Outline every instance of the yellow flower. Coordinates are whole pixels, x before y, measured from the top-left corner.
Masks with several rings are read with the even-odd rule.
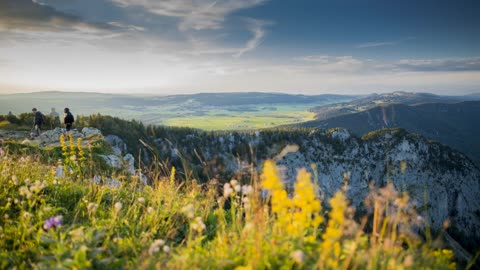
[[[277,172],[275,163],[271,160],[267,160],[264,165],[262,178],[263,176],[263,188],[271,190],[273,190],[284,189],[283,184],[280,179]]]
[[[238,266],[234,269],[237,270],[251,270],[254,269],[250,266]]]

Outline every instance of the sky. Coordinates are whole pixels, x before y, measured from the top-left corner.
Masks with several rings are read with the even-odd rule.
[[[215,0],[0,0],[0,94],[41,91],[75,91],[140,94],[178,94],[204,92],[229,92],[250,91],[313,94],[331,93],[342,94],[361,94],[399,91],[426,92],[441,94],[480,93],[480,0]]]

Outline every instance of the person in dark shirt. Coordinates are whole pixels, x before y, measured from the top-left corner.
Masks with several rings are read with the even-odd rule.
[[[44,122],[44,117],[42,113],[35,108],[33,108],[32,111],[34,115],[34,136],[40,136],[41,130],[41,128]]]
[[[65,108],[64,111],[64,121],[65,127],[67,132],[71,130],[74,122],[74,117],[70,111],[69,108]]]

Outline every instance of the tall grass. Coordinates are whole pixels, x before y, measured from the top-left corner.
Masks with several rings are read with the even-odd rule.
[[[312,176],[305,170],[300,170],[291,195],[286,191],[273,161],[266,161],[259,183],[240,183],[234,180],[222,185],[214,180],[202,185],[193,180],[179,181],[173,168],[169,175],[157,176],[150,186],[141,186],[135,176],[126,177],[120,189],[81,178],[82,173],[59,178],[54,175],[56,167],[43,164],[29,157],[3,155],[0,159],[0,268],[35,269],[456,269],[452,252],[424,241],[417,233],[422,221],[410,207],[407,194],[397,192],[391,184],[381,189],[373,189],[365,202],[370,214],[357,223],[353,218],[355,211],[349,204],[344,189],[340,190],[327,202],[321,202],[317,187],[312,183]],[[77,151],[73,147],[63,150],[66,154]]]

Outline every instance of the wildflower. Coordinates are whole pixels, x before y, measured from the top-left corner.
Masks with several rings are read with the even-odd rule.
[[[30,191],[34,193],[39,193],[46,185],[45,181],[41,182],[38,180],[31,186],[30,187]]]
[[[12,182],[16,187],[19,183],[19,181],[16,175],[13,175],[11,181],[12,179]]]
[[[234,269],[237,270],[251,270],[254,269],[250,266],[238,266]]]
[[[169,253],[170,251],[170,247],[166,245],[164,247],[163,245],[163,250],[165,253]]]
[[[196,217],[194,221],[192,222],[191,227],[194,230],[200,233],[201,232],[206,229],[206,225],[203,222],[201,217]]]
[[[122,206],[123,206],[121,202],[117,202],[114,204],[114,208],[115,212],[119,212],[122,208]]]
[[[56,228],[61,226],[63,219],[63,217],[61,216],[55,216],[50,218],[46,220],[45,221],[43,227],[44,229],[48,230],[52,228]]]
[[[229,183],[225,183],[224,186],[224,197],[227,198],[233,193],[233,189],[231,187]]]
[[[147,209],[147,213],[152,213],[154,209],[152,207],[148,207]]]
[[[96,211],[98,207],[98,204],[94,203],[90,203],[87,205],[87,209],[89,213],[97,212]]]
[[[246,185],[242,186],[242,193],[245,195],[249,195],[253,193],[253,187],[250,185]]]
[[[189,218],[191,219],[194,218],[194,208],[193,204],[188,204],[188,205],[182,208],[181,211],[184,214]]]
[[[231,186],[234,187],[238,185],[238,181],[236,179],[232,179],[230,182]]]
[[[292,258],[292,260],[299,264],[303,263],[304,259],[304,255],[303,251],[299,250],[296,250],[291,253],[290,254],[290,258]]]
[[[165,241],[161,239],[157,239],[151,244],[149,249],[148,251],[149,255],[153,255],[153,254],[158,252],[160,249],[160,247],[165,245]]]
[[[145,198],[143,197],[139,197],[137,200],[139,203],[144,204],[145,202]]]
[[[69,232],[69,234],[72,238],[73,239],[71,240],[78,241],[82,240],[84,235],[83,231],[83,227],[79,227],[79,228],[73,230]]]
[[[31,198],[32,194],[33,195],[30,191],[27,186],[22,186],[21,188],[20,186],[19,193],[20,195],[26,197],[27,199]]]

